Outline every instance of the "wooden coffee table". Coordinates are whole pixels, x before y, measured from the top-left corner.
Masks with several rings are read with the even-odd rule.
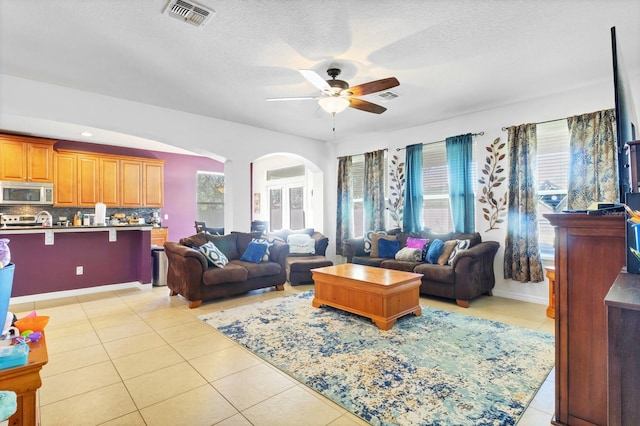
[[[412,313],[417,316],[421,316],[421,308],[419,302],[419,290],[422,274],[414,273],[348,263],[332,266],[312,269],[315,293],[312,303],[313,308],[326,305],[370,318],[381,330],[388,330],[392,328],[397,318]]]

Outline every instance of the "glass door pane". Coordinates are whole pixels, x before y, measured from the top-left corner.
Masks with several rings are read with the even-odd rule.
[[[279,189],[272,189],[269,191],[270,225],[270,229],[271,231],[283,229],[282,193],[282,189],[278,188]]]
[[[301,229],[305,227],[304,206],[304,191],[303,187],[290,187],[289,190],[289,205],[290,229]]]

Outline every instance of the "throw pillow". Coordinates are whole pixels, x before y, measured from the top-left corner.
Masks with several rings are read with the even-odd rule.
[[[400,248],[400,242],[397,240],[380,239],[378,242],[378,250],[379,252],[377,257],[385,258],[389,258],[393,259]]]
[[[426,242],[422,248],[422,255],[421,259],[422,261],[426,261],[428,250],[430,244],[430,240],[426,238]]]
[[[370,231],[365,233],[364,238],[364,249],[365,253],[370,253],[372,249],[373,246],[372,241],[372,236],[376,234],[385,235],[386,235],[386,231]]]
[[[372,258],[381,257],[379,254],[379,241],[384,240],[395,241],[397,236],[393,236],[384,234],[372,234],[371,239],[372,239],[372,243],[370,255]]]
[[[209,264],[217,267],[222,268],[229,262],[227,257],[211,242],[208,242],[203,245],[198,248],[198,249],[204,256],[207,260]]]
[[[448,260],[448,264],[451,265],[453,261],[457,254],[464,250],[466,250],[470,247],[471,240],[467,239],[465,240],[457,240],[454,249],[451,254]]]
[[[449,258],[455,247],[457,243],[457,240],[449,240],[444,243],[444,247],[442,252],[438,258],[437,263],[442,266],[447,264]]]
[[[426,257],[426,261],[431,264],[436,264],[441,253],[444,248],[444,243],[441,239],[436,239],[430,243]]]
[[[263,261],[265,262],[269,260],[270,253],[275,241],[275,239],[259,238],[253,238],[252,241],[258,243],[267,245],[267,248],[264,256],[263,257]]]
[[[247,248],[239,260],[254,263],[261,263],[264,255],[265,255],[267,249],[267,245],[262,243],[250,242]]]
[[[315,254],[315,240],[306,234],[292,234],[287,237],[287,242],[289,245],[289,254]]]
[[[428,241],[427,239],[411,237],[408,237],[406,243],[406,247],[409,248],[413,248],[422,249],[427,242]]]
[[[421,249],[416,248],[404,247],[397,252],[394,259],[404,261],[419,262],[422,256]]]

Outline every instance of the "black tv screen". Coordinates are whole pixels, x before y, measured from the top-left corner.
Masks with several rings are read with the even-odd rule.
[[[640,171],[640,164],[630,164],[629,149],[625,147],[627,143],[637,139],[636,131],[638,122],[630,86],[630,81],[627,74],[619,42],[616,37],[616,32],[615,27],[611,27],[611,32],[613,67],[615,102],[618,153],[618,171],[621,202],[625,203],[625,194],[629,192],[639,192],[638,182],[631,182],[631,167],[636,171]],[[636,161],[640,162],[640,158]]]

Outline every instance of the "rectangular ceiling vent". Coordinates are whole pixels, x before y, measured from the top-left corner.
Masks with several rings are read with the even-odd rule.
[[[383,102],[387,102],[399,97],[399,94],[389,90],[389,91],[382,92],[375,95]]]
[[[201,5],[193,1],[177,0],[170,0],[165,9],[164,13],[170,16],[197,27],[202,27],[208,23],[216,12],[212,9],[208,9]]]

